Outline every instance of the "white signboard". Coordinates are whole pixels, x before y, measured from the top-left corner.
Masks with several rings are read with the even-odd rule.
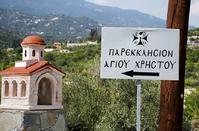
[[[143,28],[131,28],[109,27],[102,27],[102,34],[101,57],[101,78],[120,79],[135,79],[158,80],[179,80],[179,39],[180,35],[178,29],[165,29]]]

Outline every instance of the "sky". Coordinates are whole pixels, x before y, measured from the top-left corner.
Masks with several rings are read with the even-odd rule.
[[[96,4],[110,6],[113,6],[118,7],[124,9],[135,9],[141,12],[156,16],[161,18],[166,19],[167,13],[168,4],[168,0],[85,0]],[[192,2],[191,1],[190,19],[190,25],[191,25],[199,27],[199,0],[191,0]]]

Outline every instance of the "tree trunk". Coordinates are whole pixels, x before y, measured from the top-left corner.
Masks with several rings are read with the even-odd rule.
[[[188,24],[189,16],[190,4],[190,0],[169,0],[169,5],[167,17],[167,28],[171,28],[180,29],[180,51],[179,66],[180,64],[179,71],[179,81],[162,81],[161,83],[160,104],[160,116],[159,127],[159,131],[181,131],[182,129],[183,113],[183,107],[184,87],[185,68],[186,50],[187,38]]]

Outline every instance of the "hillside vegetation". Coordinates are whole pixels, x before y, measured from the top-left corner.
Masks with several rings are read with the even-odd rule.
[[[185,79],[186,88],[195,88],[199,87],[199,46],[195,47],[191,47],[187,48],[186,67],[185,73],[186,81]]]
[[[190,30],[189,29],[188,35],[190,36],[194,36],[195,35],[199,36],[199,28],[194,29]]]
[[[63,102],[65,115],[69,129],[72,131],[129,131],[135,130],[136,112],[136,92],[135,81],[131,80],[108,80],[100,79],[99,74],[100,52],[100,45],[91,45],[87,46],[70,48],[71,53],[67,54],[56,51],[45,54],[45,59],[50,61],[53,64],[63,69],[66,73],[63,83]],[[159,94],[160,92],[159,81],[142,81],[142,129],[148,131],[154,131],[158,129],[159,109]],[[187,50],[186,75],[186,88],[195,88],[199,87],[199,61],[198,57],[199,47],[189,48]],[[190,125],[198,119],[199,115],[197,110],[199,107],[197,100],[199,96],[198,88],[196,92],[186,97],[185,107],[185,126],[184,130],[190,130]],[[11,52],[7,53],[1,50],[0,59],[0,66],[1,70],[15,64],[14,61],[21,59],[21,47]]]
[[[10,48],[14,48],[19,47],[19,43],[21,42],[22,38],[20,34],[18,32],[11,30],[4,29],[0,28],[0,51],[1,49]]]

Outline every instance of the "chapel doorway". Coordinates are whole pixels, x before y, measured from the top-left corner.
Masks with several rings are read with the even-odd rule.
[[[38,92],[38,105],[52,105],[52,85],[51,81],[47,78],[42,78],[39,83]]]

